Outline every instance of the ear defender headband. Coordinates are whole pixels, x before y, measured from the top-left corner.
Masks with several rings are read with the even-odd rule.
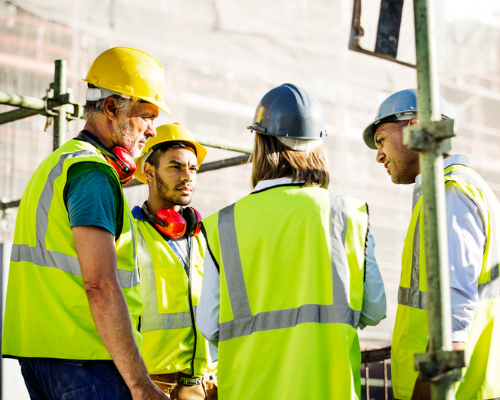
[[[170,238],[176,240],[197,236],[201,231],[199,224],[202,218],[198,211],[191,207],[185,207],[182,211],[182,215],[173,209],[166,207],[161,207],[154,216],[149,213],[144,202],[141,208],[147,220],[156,226],[158,230]]]
[[[130,182],[136,170],[135,162],[133,157],[127,150],[119,146],[115,146],[112,150],[107,147],[88,131],[82,130],[78,137],[88,142],[100,150],[104,155],[107,161],[108,161],[118,174],[122,185]]]

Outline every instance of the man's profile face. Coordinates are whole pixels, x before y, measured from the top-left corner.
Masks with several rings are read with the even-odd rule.
[[[114,134],[115,138],[115,143],[123,147],[135,157],[139,156],[147,141],[151,137],[156,137],[153,120],[159,115],[159,107],[150,103],[135,101],[127,113],[122,112],[118,112],[117,119],[117,123]]]
[[[150,164],[146,162],[146,168],[153,170],[154,183],[156,194],[162,201],[165,206],[178,210],[181,206],[185,206],[189,205],[195,189],[196,179],[196,175],[198,166],[196,154],[192,148],[188,147],[184,148],[176,148],[167,150],[160,158],[158,167],[154,167]]]
[[[376,131],[374,137],[375,144],[377,148],[377,153],[376,158],[377,162],[382,163],[391,177],[392,182],[398,184],[410,184],[415,183],[415,179],[419,172],[419,159],[418,152],[408,149],[403,143],[403,128],[402,124],[395,122],[384,123],[379,126]]]

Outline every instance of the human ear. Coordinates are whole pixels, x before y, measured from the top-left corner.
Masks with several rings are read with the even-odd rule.
[[[414,125],[419,123],[419,120],[416,118],[411,118],[409,121],[409,125]]]
[[[154,180],[154,166],[147,162],[144,165],[144,174],[148,182],[153,182]]]
[[[116,120],[117,118],[117,105],[116,100],[112,97],[107,97],[104,101],[102,106],[103,112],[110,120]]]

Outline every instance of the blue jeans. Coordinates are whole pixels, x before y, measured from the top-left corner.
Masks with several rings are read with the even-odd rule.
[[[38,400],[103,400],[132,399],[130,392],[116,367],[112,361],[95,361],[73,362],[66,360],[40,359],[20,359],[21,371],[31,399]]]

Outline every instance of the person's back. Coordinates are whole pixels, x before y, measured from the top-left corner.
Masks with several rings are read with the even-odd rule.
[[[220,241],[238,245],[241,266],[229,257],[222,244],[220,258],[216,256],[220,269],[222,290],[220,294],[219,381],[221,398],[265,398],[274,399],[307,398],[313,393],[316,398],[330,398],[347,399],[360,397],[360,351],[356,330],[362,305],[364,258],[363,251],[357,252],[341,241],[356,242],[355,232],[362,238],[366,237],[367,217],[365,204],[333,194],[322,188],[293,186],[274,186],[248,196],[226,209],[204,221],[211,248],[215,256],[213,227],[212,221],[218,219]],[[336,203],[331,216],[336,225],[330,226],[330,196],[347,206],[342,210]],[[350,211],[349,220],[347,202],[356,204]],[[346,253],[351,253],[351,263],[347,263]],[[234,218],[234,231],[228,228]],[[331,228],[339,234],[330,236]]]
[[[368,231],[368,210],[364,202],[327,191],[329,177],[324,152],[321,145],[325,133],[322,109],[315,97],[303,89],[287,84],[272,90],[262,100],[251,128],[256,131],[252,176],[253,193],[202,221],[210,255],[206,257],[204,281],[197,318],[200,331],[219,348],[218,371],[220,399],[292,399],[315,398],[360,399],[360,353],[357,331],[358,324],[376,325],[385,315],[385,296],[376,263],[369,263],[371,281],[373,266],[378,274],[372,285],[378,293],[366,295],[370,303],[375,297],[381,308],[363,320],[362,311],[365,307],[365,255],[371,237]],[[274,115],[280,115],[281,121],[273,124]],[[278,131],[283,135],[271,135]]]

